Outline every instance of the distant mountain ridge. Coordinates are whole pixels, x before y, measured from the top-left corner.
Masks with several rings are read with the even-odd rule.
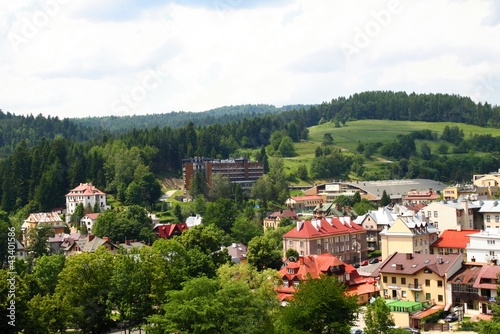
[[[167,126],[174,128],[182,127],[191,122],[196,126],[206,126],[214,124],[224,124],[245,119],[253,118],[265,114],[274,114],[295,109],[308,109],[312,105],[286,105],[281,107],[265,104],[245,104],[247,105],[226,106],[217,108],[202,112],[183,112],[185,111],[156,114],[125,116],[109,116],[97,117],[75,118],[70,120],[76,124],[91,127],[97,127],[114,132],[122,132],[134,129],[145,129],[152,128],[156,126],[160,127]]]

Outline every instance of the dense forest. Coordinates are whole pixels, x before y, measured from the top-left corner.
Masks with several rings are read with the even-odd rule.
[[[303,108],[245,118],[232,122],[197,126],[192,122],[180,127],[137,128],[123,133],[114,133],[98,128],[83,127],[65,119],[24,116],[0,113],[0,149],[10,153],[0,163],[0,209],[10,213],[23,209],[25,213],[64,206],[64,195],[73,187],[82,182],[88,181],[124,202],[128,193],[140,191],[148,201],[154,201],[155,177],[167,171],[180,174],[182,159],[194,156],[225,158],[237,155],[246,155],[258,160],[264,147],[268,155],[286,156],[293,153],[293,143],[308,139],[308,127],[327,121],[342,123],[361,118],[433,121],[453,121],[493,127],[500,125],[500,107],[473,103],[469,98],[442,94],[409,94],[398,92],[365,92],[307,108]],[[403,178],[419,177],[452,181],[469,180],[472,173],[489,172],[498,168],[497,154],[500,150],[500,140],[486,134],[465,140],[459,128],[450,128],[440,140],[448,142],[457,156],[441,156],[424,149],[419,155],[415,146],[415,138],[436,138],[435,134],[415,133],[409,136],[401,136],[397,142],[381,147],[375,143],[359,148],[356,157],[328,149],[318,153],[312,170],[305,172],[304,178],[332,178],[346,175],[355,169],[359,176],[366,179]],[[398,161],[381,173],[364,173],[362,168],[363,160],[376,153]],[[340,161],[339,168],[324,169],[325,164],[330,164]],[[479,157],[471,155],[478,151],[485,153]],[[448,147],[443,147],[442,153],[449,153]]]
[[[287,105],[278,108],[272,105],[259,104],[257,105],[244,105],[220,107],[203,112],[175,112],[146,115],[120,116],[121,117],[113,116],[78,118],[70,119],[77,124],[92,127],[100,127],[111,131],[124,132],[134,129],[149,128],[167,126],[175,128],[184,126],[191,122],[197,126],[205,126],[213,124],[224,124],[238,121],[245,118],[252,118],[266,114],[273,114],[289,110],[302,108],[306,109],[310,106],[304,105]]]

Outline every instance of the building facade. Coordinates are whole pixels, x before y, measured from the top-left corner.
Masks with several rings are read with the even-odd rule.
[[[478,233],[474,233],[469,235],[470,242],[467,245],[467,262],[476,262],[492,264],[497,265],[500,254],[500,229],[490,229],[492,228],[483,230]]]
[[[98,189],[90,183],[80,183],[80,185],[71,190],[66,196],[66,222],[69,222],[78,205],[82,204],[84,208],[90,207],[91,211],[92,210],[97,207],[99,211],[103,211],[110,208],[107,204],[106,195],[105,193]]]
[[[424,221],[423,221],[416,217],[398,217],[396,221],[389,227],[380,232],[381,238],[381,244],[382,258],[385,259],[391,254],[395,252],[430,254],[431,245],[438,237],[438,231],[431,225]]]
[[[362,259],[367,258],[366,237],[366,232],[364,228],[352,222],[350,217],[324,217],[304,221],[297,221],[296,227],[283,235],[283,254],[286,254],[288,249],[295,249],[301,256],[316,255],[326,253],[330,253],[346,263],[357,263]]]
[[[228,178],[233,183],[239,183],[243,189],[248,189],[258,179],[263,176],[265,170],[261,162],[250,162],[248,158],[227,159],[201,158],[192,158],[182,160],[183,166],[183,177],[185,185],[185,189],[189,190],[193,178],[197,172],[202,172],[208,185],[211,187],[214,175],[218,174]]]

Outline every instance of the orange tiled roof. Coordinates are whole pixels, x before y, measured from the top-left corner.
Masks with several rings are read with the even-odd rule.
[[[440,236],[430,247],[448,248],[461,249],[465,249],[470,240],[469,234],[473,234],[481,232],[478,230],[463,230],[459,231],[455,230],[444,230]]]

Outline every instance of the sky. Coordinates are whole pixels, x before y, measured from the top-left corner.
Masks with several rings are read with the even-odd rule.
[[[278,107],[291,104],[317,104],[364,91],[387,90],[421,93],[443,93],[467,96],[477,102],[500,105],[500,2],[493,0],[418,0],[359,0],[355,1],[323,0],[164,0],[18,0],[0,2],[0,110],[18,115],[41,115],[63,118],[156,114],[177,111],[198,112],[224,106],[246,104],[270,104]]]

